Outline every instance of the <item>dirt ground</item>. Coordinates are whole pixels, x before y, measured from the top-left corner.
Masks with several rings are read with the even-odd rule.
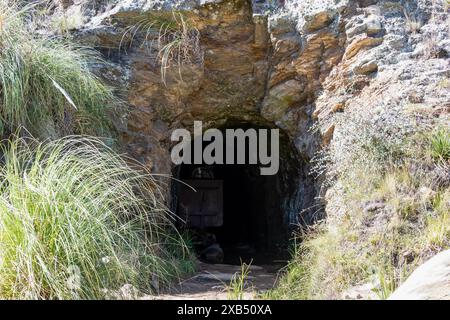
[[[232,279],[233,275],[241,272],[241,267],[237,265],[217,264],[212,264],[200,263],[198,272],[193,276],[180,282],[180,283],[157,296],[150,297],[153,299],[160,300],[226,300],[228,297],[227,286]],[[249,274],[246,279],[246,289],[244,295],[244,299],[257,299],[259,294],[272,288],[276,282],[279,268],[275,266],[261,266],[251,265]]]

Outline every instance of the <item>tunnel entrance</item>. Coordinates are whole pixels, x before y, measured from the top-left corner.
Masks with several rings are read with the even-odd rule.
[[[301,194],[299,184],[301,179],[302,165],[295,148],[285,134],[281,132],[279,145],[280,167],[276,175],[261,175],[259,164],[182,164],[174,168],[173,174],[179,181],[172,184],[172,192],[176,213],[183,222],[179,224],[180,228],[187,229],[191,235],[199,257],[205,260],[203,253],[210,246],[214,244],[223,250],[223,259],[205,262],[236,264],[245,263],[268,264],[288,259],[288,244],[292,228],[296,223],[297,216],[300,210]],[[248,123],[232,127],[228,126],[220,130],[241,128],[245,130],[251,127]]]

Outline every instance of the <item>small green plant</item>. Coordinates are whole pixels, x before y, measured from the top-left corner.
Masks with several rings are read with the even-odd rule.
[[[434,132],[431,136],[430,143],[431,155],[434,160],[449,161],[450,159],[450,130],[445,128],[440,128]]]
[[[388,299],[391,294],[395,291],[396,286],[394,274],[394,270],[392,270],[392,267],[388,265],[383,269],[379,270],[377,274],[379,283],[379,288],[375,289],[376,294],[378,295],[380,299],[384,300]]]
[[[428,244],[429,243],[433,246],[439,248],[445,248],[450,246],[450,190],[439,192],[434,196],[431,204],[434,213],[427,216],[427,220],[425,233]]]
[[[240,273],[236,273],[234,274],[230,283],[226,288],[227,292],[227,300],[243,300],[246,287],[247,283],[247,279],[250,271],[251,264],[241,263]]]
[[[17,139],[6,142],[2,153],[4,163],[0,170],[0,299],[105,299],[109,292],[117,291],[125,284],[130,285],[145,293],[152,292],[181,273],[179,260],[185,261],[184,270],[190,270],[186,263],[191,258],[184,242],[171,223],[171,216],[160,198],[160,190],[155,180],[143,170],[132,169],[125,160],[94,138],[72,136],[45,144],[30,140]]]
[[[144,42],[147,46],[147,48],[150,53],[155,49],[157,50],[157,57],[160,63],[161,79],[165,85],[166,81],[167,70],[174,66],[178,68],[179,77],[182,81],[181,67],[186,64],[194,64],[203,63],[203,56],[199,42],[199,31],[194,27],[189,19],[185,18],[182,13],[173,11],[171,15],[157,14],[150,12],[145,13],[136,19],[137,21],[127,29],[122,38],[123,42],[128,36],[131,38],[130,45],[139,32],[144,34]]]

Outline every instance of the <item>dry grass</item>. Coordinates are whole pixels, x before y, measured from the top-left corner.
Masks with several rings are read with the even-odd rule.
[[[405,17],[406,28],[408,32],[414,34],[419,33],[422,26],[423,25],[421,21],[417,19],[414,13],[408,12],[409,11],[405,8],[403,8],[403,12]]]
[[[328,173],[328,183],[331,187],[327,192],[328,205],[327,220],[307,230],[300,237],[301,244],[296,248],[295,258],[288,267],[278,287],[266,296],[281,299],[321,299],[325,298],[340,299],[349,288],[369,283],[379,298],[387,298],[417,266],[435,253],[450,247],[450,158],[448,154],[450,142],[450,130],[445,126],[434,125],[435,130],[426,125],[420,126],[416,124],[413,131],[407,129],[410,125],[406,119],[400,120],[388,116],[389,125],[367,121],[367,114],[362,114],[360,119],[348,119],[346,136],[352,137],[335,149],[329,150],[320,170]]]
[[[192,22],[181,13],[177,12],[173,12],[169,15],[165,14],[158,14],[151,12],[143,14],[135,19],[136,20],[125,32],[122,39],[130,38],[130,44],[133,43],[133,39],[143,34],[143,38],[142,42],[146,47],[149,54],[153,55],[156,50],[156,58],[160,64],[161,80],[166,84],[167,71],[174,67],[178,69],[179,78],[182,81],[181,69],[183,65],[196,64],[203,64],[203,53],[200,47],[198,30],[192,26]]]

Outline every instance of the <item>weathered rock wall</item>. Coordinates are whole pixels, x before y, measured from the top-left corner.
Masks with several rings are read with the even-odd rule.
[[[274,2],[238,0],[220,1],[160,1],[129,0],[112,2],[108,7],[97,8],[83,28],[77,32],[79,39],[100,49],[111,64],[101,71],[104,77],[120,87],[129,109],[122,119],[117,119],[126,151],[153,171],[161,173],[171,173],[170,136],[172,129],[183,127],[192,129],[193,120],[202,120],[211,128],[243,123],[281,128],[294,146],[302,162],[297,190],[288,196],[297,195],[291,211],[309,208],[318,192],[318,185],[309,174],[310,162],[316,152],[323,147],[338,148],[345,140],[345,117],[356,109],[366,108],[369,117],[376,119],[375,110],[382,119],[385,108],[399,109],[400,101],[410,101],[416,97],[418,102],[436,104],[436,110],[448,105],[448,94],[441,95],[437,102],[433,90],[443,76],[448,76],[448,59],[449,45],[446,9],[442,1],[393,1],[373,0],[309,1],[291,0]],[[186,48],[191,57],[181,63],[173,62],[161,68],[161,49],[157,44],[162,31],[150,30],[148,20],[170,19],[173,10],[180,12],[188,22],[194,47]]]
[[[129,154],[143,163],[154,172],[171,173],[170,149],[172,144],[170,138],[173,129],[184,128],[192,130],[194,120],[204,121],[204,128],[211,127],[223,128],[250,124],[256,127],[280,127],[283,131],[284,140],[289,142],[281,149],[282,189],[287,191],[285,206],[290,222],[297,222],[296,217],[301,208],[308,207],[313,203],[316,192],[314,183],[308,173],[308,161],[313,153],[312,138],[305,139],[302,145],[308,145],[309,153],[297,152],[294,143],[298,133],[296,121],[298,117],[302,117],[302,130],[306,133],[310,116],[304,113],[284,116],[287,110],[303,100],[299,82],[277,65],[289,63],[289,53],[296,48],[280,48],[274,53],[268,29],[268,19],[264,3],[259,4],[244,0],[210,1],[174,4],[161,10],[151,10],[147,17],[147,4],[135,2],[121,2],[111,10],[92,18],[85,28],[77,33],[80,40],[96,47],[104,53],[110,63],[108,67],[100,71],[110,82],[121,85],[129,109],[119,126],[123,144]],[[175,61],[162,67],[160,53],[161,47],[157,45],[162,31],[134,27],[146,19],[179,19],[178,15],[173,16],[172,9],[178,9],[189,24],[192,42],[198,41],[198,47],[192,48],[190,58],[181,62]],[[289,30],[273,28],[273,33],[293,32]]]

